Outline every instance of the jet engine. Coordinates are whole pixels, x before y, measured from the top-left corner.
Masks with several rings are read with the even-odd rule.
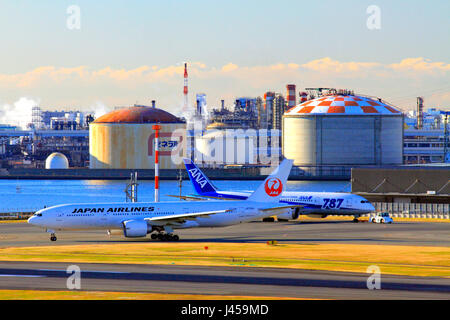
[[[125,237],[144,237],[148,234],[149,228],[146,221],[144,220],[129,220],[123,222],[123,232]]]
[[[280,220],[294,220],[298,219],[300,212],[300,208],[296,208],[290,210],[285,213],[277,215],[277,219]]]

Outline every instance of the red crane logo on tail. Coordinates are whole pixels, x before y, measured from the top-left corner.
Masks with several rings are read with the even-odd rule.
[[[277,178],[270,178],[272,179],[268,179],[265,184],[265,191],[267,194],[268,195],[272,197],[275,197],[281,194],[283,187],[282,182]]]

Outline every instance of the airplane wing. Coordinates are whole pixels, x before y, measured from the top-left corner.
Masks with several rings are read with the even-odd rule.
[[[198,197],[204,198],[202,199],[204,200],[209,199],[226,200],[240,200],[242,199],[238,199],[223,197],[212,196],[204,195],[199,195]]]
[[[276,207],[272,208],[260,209],[260,211],[276,211],[281,209],[296,208],[303,208],[306,206],[302,205],[287,205],[285,206]]]
[[[210,211],[191,213],[162,216],[149,218],[145,218],[146,222],[170,223],[183,222],[187,220],[194,220],[199,217],[206,217],[213,214],[229,212],[230,210],[226,209],[228,210],[222,210]]]
[[[168,196],[181,199],[184,200],[201,201],[207,200],[205,199],[200,197],[188,196],[171,195],[166,195]]]
[[[185,200],[194,200],[199,201],[211,199],[222,200],[240,200],[242,199],[238,199],[223,197],[212,196],[204,195],[187,196],[171,195],[166,195],[168,196],[177,198]]]

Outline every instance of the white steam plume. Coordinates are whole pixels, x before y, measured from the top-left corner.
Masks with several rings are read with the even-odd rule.
[[[93,112],[93,115],[95,119],[111,111],[109,107],[104,104],[100,101],[97,101],[93,106],[92,104],[90,108]]]
[[[22,97],[13,104],[4,104],[0,106],[0,124],[7,124],[17,126],[23,129],[27,129],[27,125],[32,122],[32,108],[39,105],[39,101],[24,97]]]

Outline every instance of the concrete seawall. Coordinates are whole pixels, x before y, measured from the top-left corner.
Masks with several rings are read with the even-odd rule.
[[[0,179],[50,179],[55,180],[59,179],[88,180],[124,180],[129,179],[132,172],[138,172],[138,179],[143,180],[154,180],[154,169],[102,169],[74,168],[72,169],[0,169]],[[272,168],[248,167],[240,168],[219,169],[209,168],[201,168],[211,180],[263,180],[270,172]],[[306,174],[303,172],[293,170],[288,178],[291,180],[349,180],[350,176],[346,174],[326,175]],[[189,179],[185,170],[167,169],[160,169],[160,180],[177,180],[181,172],[184,180]]]

